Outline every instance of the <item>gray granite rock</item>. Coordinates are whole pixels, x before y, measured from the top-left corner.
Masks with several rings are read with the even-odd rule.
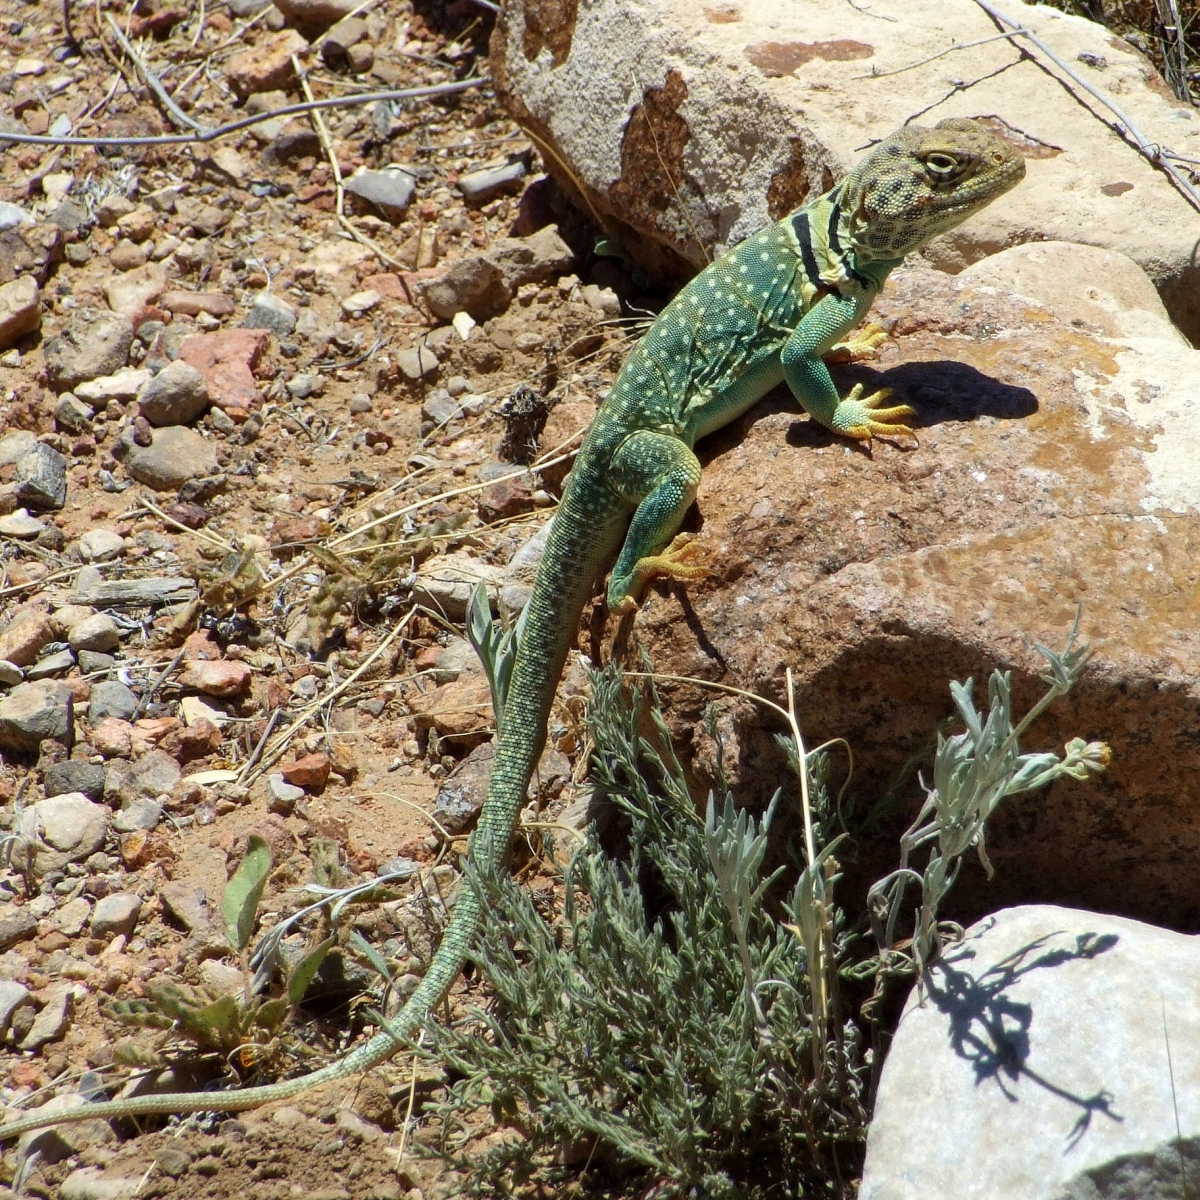
[[[139,702],[137,695],[126,685],[117,680],[104,680],[92,685],[88,706],[88,721],[94,726],[107,717],[115,717],[122,720],[132,720],[137,710]]]
[[[246,317],[242,323],[245,328],[263,328],[279,337],[285,337],[295,330],[297,323],[297,312],[283,299],[270,292],[262,292],[256,296]]]
[[[133,339],[133,325],[127,316],[101,309],[85,308],[77,311],[70,317],[58,336],[50,339],[44,350],[47,376],[56,390],[67,390],[80,383],[114,373],[127,365],[128,355]]]
[[[415,344],[399,352],[396,357],[397,366],[405,377],[414,382],[428,376],[435,375],[441,364],[435,352],[425,344]]]
[[[102,848],[109,827],[109,810],[102,805],[96,804],[80,793],[68,793],[48,798],[26,808],[20,816],[19,830],[25,845],[17,849],[27,857],[31,852],[35,873],[41,874],[60,869],[69,862],[81,861]]]
[[[75,656],[69,648],[62,648],[45,654],[26,670],[26,680],[34,681],[53,677],[68,672],[75,664]]]
[[[19,906],[12,904],[0,904],[0,953],[15,945],[36,935],[38,927],[38,919],[28,906]]]
[[[207,383],[203,374],[195,367],[181,360],[170,363],[144,385],[138,393],[138,402],[141,413],[153,426],[186,425],[200,415],[208,408],[210,401]]]
[[[66,467],[67,461],[63,455],[44,443],[38,443],[19,459],[16,466],[18,497],[24,505],[40,511],[61,509],[65,502],[67,491]]]
[[[92,913],[91,928],[94,934],[101,937],[131,934],[139,916],[142,905],[142,899],[134,893],[118,892],[103,897],[96,904]]]
[[[414,176],[401,169],[377,171],[363,171],[346,180],[344,186],[346,191],[374,205],[383,211],[385,215],[393,219],[399,218],[412,200],[417,182]]]
[[[118,833],[129,833],[140,830],[150,830],[156,828],[162,817],[162,805],[146,796],[135,796],[127,801],[113,819],[113,829]]]
[[[269,811],[285,816],[291,815],[296,803],[305,796],[304,789],[288,783],[281,773],[275,772],[267,776],[267,801]]]
[[[62,683],[49,680],[20,683],[0,700],[0,749],[35,753],[43,739],[51,738],[69,746],[73,731],[73,702],[71,690]]]
[[[103,766],[78,759],[67,759],[47,767],[44,776],[44,789],[48,797],[73,792],[81,793],[93,800],[98,800],[103,793],[105,773]]]
[[[0,980],[0,1037],[6,1032],[17,1009],[32,1002],[31,992],[22,984],[14,980]]]
[[[465,173],[459,178],[456,186],[468,203],[477,206],[483,205],[500,196],[520,191],[528,171],[526,164],[521,158],[508,163]]]
[[[120,634],[116,623],[108,613],[97,613],[72,625],[68,632],[68,642],[73,651],[96,651],[106,653],[116,650],[120,644]]]
[[[69,432],[79,434],[90,429],[95,411],[87,404],[72,393],[68,392],[61,395],[55,406],[54,413],[57,423]]]
[[[125,466],[129,474],[138,481],[158,491],[174,491],[191,479],[215,473],[218,466],[215,449],[212,444],[200,434],[186,426],[169,426],[155,430],[150,447],[127,444]]]
[[[18,1044],[23,1051],[32,1051],[61,1038],[69,1026],[73,1010],[74,994],[74,985],[61,983],[51,986],[43,1006],[36,1016],[30,1029]]]

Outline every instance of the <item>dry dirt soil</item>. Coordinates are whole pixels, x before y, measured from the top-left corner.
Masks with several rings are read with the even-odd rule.
[[[485,74],[492,12],[481,3],[364,3],[352,28],[322,45],[323,21],[281,44],[296,21],[252,2],[179,5],[167,0],[71,2],[68,29],[61,0],[0,0],[0,217],[0,286],[23,276],[37,279],[36,327],[0,345],[0,657],[8,653],[0,704],[21,678],[73,703],[71,728],[44,738],[26,729],[0,758],[0,835],[11,833],[0,891],[0,1103],[9,1111],[34,1107],[55,1094],[118,1093],[133,1064],[181,1064],[197,1056],[187,1038],[120,1020],[163,983],[240,992],[244,975],[222,929],[221,892],[255,832],[271,846],[274,864],[259,913],[264,930],[310,901],[305,884],[354,884],[395,866],[416,872],[383,900],[348,910],[340,934],[356,929],[404,976],[422,970],[463,841],[428,816],[444,779],[490,732],[487,690],[462,641],[462,579],[496,578],[551,508],[565,465],[516,477],[501,407],[521,384],[553,402],[539,450],[559,460],[586,424],[626,345],[617,295],[629,281],[591,253],[591,232],[540,170],[537,153],[483,85],[444,95],[283,117],[204,143],[96,148],[4,142],[2,132],[126,138],[210,127],[301,100],[452,83]],[[443,1195],[454,1177],[412,1149],[433,1134],[414,1119],[403,1137],[414,1071],[399,1058],[370,1076],[253,1113],[121,1129],[97,1122],[67,1127],[23,1156],[6,1147],[3,1183],[34,1196],[383,1197]],[[274,1038],[200,1062],[201,1081],[264,1081],[326,1064],[370,1029],[357,997],[375,977],[352,964]],[[544,245],[500,297],[472,301],[478,323],[435,317],[419,287],[511,238],[534,238],[554,223],[569,246],[566,259]],[[146,420],[145,375],[183,356],[208,386],[201,412],[174,426]],[[385,209],[338,192],[337,179],[391,164],[407,167],[412,199]],[[64,788],[90,797],[55,847],[28,837],[30,810]],[[31,438],[51,450],[67,488],[62,503],[21,490]],[[96,381],[85,366],[118,308],[135,332],[123,361]],[[141,580],[177,593],[114,601],[96,585]],[[174,118],[144,84],[144,66],[178,102]],[[558,757],[557,803],[570,800],[573,763]],[[315,916],[290,940],[300,949],[326,928]],[[420,1067],[415,1110],[439,1081]],[[202,441],[164,442],[163,428],[188,429]],[[454,1000],[485,999],[476,981],[466,980]],[[558,748],[578,755],[565,712]],[[165,462],[135,467],[139,452],[154,449]]]

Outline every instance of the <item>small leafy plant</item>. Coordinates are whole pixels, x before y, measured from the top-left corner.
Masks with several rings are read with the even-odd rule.
[[[148,983],[146,1000],[108,1002],[104,1014],[126,1025],[163,1031],[165,1036],[150,1046],[134,1041],[121,1041],[116,1048],[117,1060],[140,1067],[161,1066],[165,1061],[163,1051],[170,1037],[184,1037],[203,1053],[216,1055],[242,1069],[254,1068],[270,1056],[275,1039],[288,1016],[299,1004],[334,941],[327,938],[301,958],[287,976],[283,994],[270,998],[258,993],[249,967],[248,950],[255,930],[258,909],[271,867],[271,853],[264,839],[251,834],[245,855],[223,891],[221,910],[226,938],[241,962],[244,984],[240,993],[221,993],[209,987],[195,987],[169,980],[155,980]]]

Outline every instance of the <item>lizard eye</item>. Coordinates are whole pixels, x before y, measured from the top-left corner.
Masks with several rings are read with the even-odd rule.
[[[944,181],[953,178],[962,172],[963,166],[956,157],[940,152],[933,152],[926,157],[925,162],[926,167],[932,177],[938,181]]]

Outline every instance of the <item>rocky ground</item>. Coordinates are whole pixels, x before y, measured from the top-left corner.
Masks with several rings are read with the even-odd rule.
[[[178,983],[195,1002],[243,988],[243,970],[224,933],[220,896],[253,833],[270,845],[274,865],[259,914],[265,929],[309,903],[308,883],[346,886],[389,870],[403,877],[385,900],[349,909],[341,930],[357,929],[404,975],[422,969],[485,771],[491,718],[486,684],[461,629],[473,581],[519,589],[528,576],[512,557],[544,521],[576,440],[623,352],[626,276],[590,253],[591,234],[540,169],[535,151],[482,84],[441,95],[282,116],[268,114],[305,99],[455,83],[485,72],[491,8],[478,2],[365,4],[330,30],[330,4],[172,6],[165,0],[71,6],[69,29],[58,0],[0,0],[0,831],[7,869],[0,877],[0,1104],[29,1109],[52,1095],[119,1088],[131,1064],[158,1067],[195,1057],[195,1044],[152,1026],[163,982]],[[32,1195],[127,1195],[381,1197],[441,1194],[446,1173],[402,1145],[411,1067],[398,1062],[349,1087],[309,1095],[274,1111],[119,1136],[107,1125],[74,1125],[5,1160],[4,1181]],[[314,1002],[274,1038],[239,1035],[203,1060],[201,1075],[262,1080],[329,1062],[364,1028],[356,998],[375,977],[342,958]],[[126,138],[208,128],[255,113],[269,118],[225,138],[181,145],[86,148],[3,142],[3,133]],[[571,797],[572,715],[565,712],[541,777],[542,797],[564,805]],[[170,116],[138,74],[149,71],[178,104]],[[298,952],[325,928],[315,916],[290,938]]]

